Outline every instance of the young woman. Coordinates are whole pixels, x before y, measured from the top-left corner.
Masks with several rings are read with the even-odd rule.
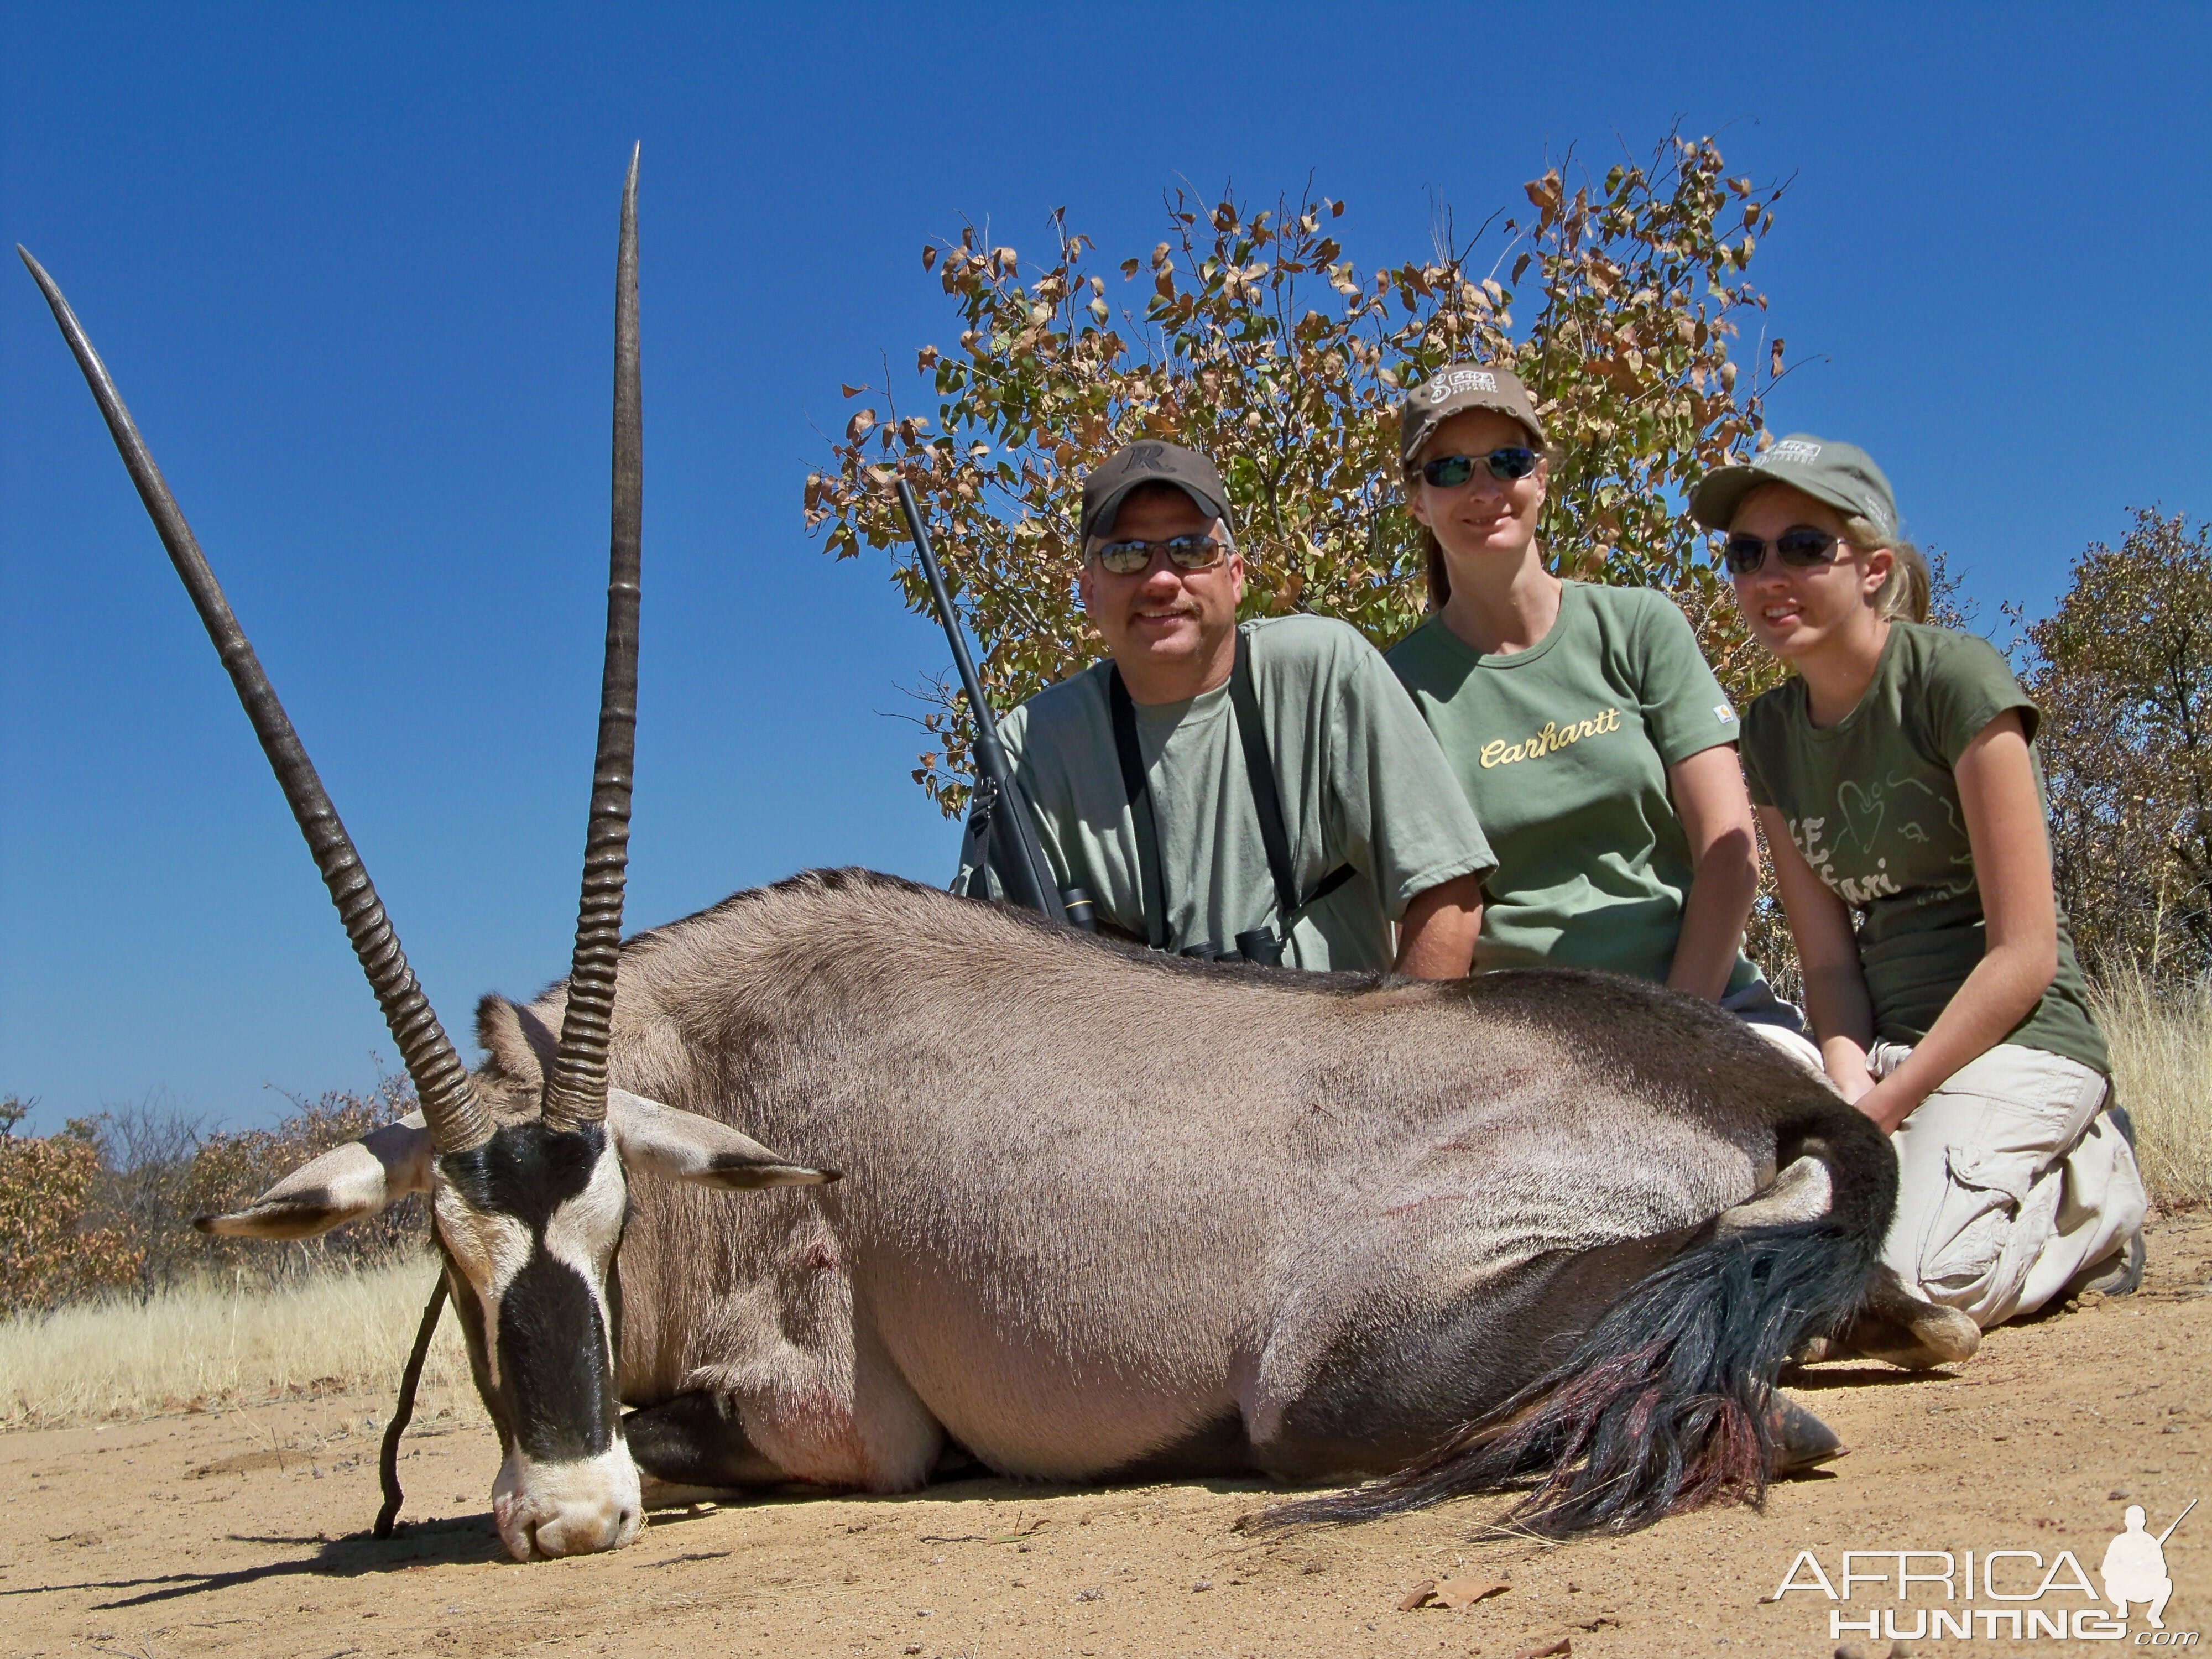
[[[1829,1077],[1894,1140],[1901,1170],[1899,1207],[1884,1255],[1906,1283],[1987,1328],[2078,1288],[2131,1289],[2139,1275],[2145,1194],[2124,1128],[2107,1110],[2109,1062],[2054,890],[2039,769],[2032,745],[2039,715],[1996,651],[1981,639],[1926,624],[1929,578],[1918,551],[1899,539],[1893,497],[1883,473],[1856,447],[1794,434],[1751,463],[1711,473],[1692,495],[1698,521],[1729,532],[1725,556],[1749,629],[1796,676],[1753,704],[1744,721],[1743,757],[1802,965],[1808,1006]]]
[[[1811,1066],[1819,1063],[1793,1007],[1778,1000],[1739,947],[1758,876],[1753,820],[1734,749],[1739,723],[1680,611],[1658,592],[1562,580],[1546,568],[1536,533],[1547,477],[1542,428],[1522,383],[1504,368],[1455,363],[1414,390],[1401,409],[1401,456],[1410,510],[1428,532],[1431,616],[1386,655],[1439,739],[1496,854],[1474,964],[1479,969],[1532,962],[1606,969],[1665,983],[1735,1010]]]

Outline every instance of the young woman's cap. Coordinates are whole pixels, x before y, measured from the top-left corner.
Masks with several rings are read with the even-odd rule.
[[[1080,542],[1086,548],[1092,538],[1112,532],[1121,503],[1132,490],[1148,484],[1170,484],[1182,490],[1201,511],[1232,531],[1225,489],[1216,468],[1206,458],[1187,447],[1163,441],[1145,441],[1126,446],[1092,470],[1085,480],[1080,524]]]
[[[1526,428],[1540,448],[1547,441],[1526,389],[1515,374],[1501,368],[1472,363],[1454,363],[1444,368],[1408,393],[1401,407],[1401,463],[1409,468],[1425,444],[1442,422],[1458,413],[1475,410],[1490,410],[1505,415]]]
[[[1701,526],[1725,532],[1744,497],[1761,484],[1785,483],[1846,514],[1862,517],[1874,523],[1886,538],[1896,535],[1898,520],[1893,495],[1887,477],[1863,449],[1802,433],[1789,434],[1747,463],[1723,466],[1707,475],[1692,492],[1690,514]]]

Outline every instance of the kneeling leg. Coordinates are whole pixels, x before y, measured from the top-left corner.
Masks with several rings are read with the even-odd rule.
[[[697,1389],[658,1405],[624,1414],[623,1434],[644,1482],[644,1500],[648,1509],[720,1496],[735,1491],[777,1484],[790,1477],[750,1443],[741,1423],[718,1394]]]

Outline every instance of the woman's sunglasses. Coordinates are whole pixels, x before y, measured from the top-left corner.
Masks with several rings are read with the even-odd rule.
[[[1540,457],[1529,448],[1508,447],[1496,449],[1483,456],[1450,455],[1436,458],[1420,465],[1421,475],[1431,486],[1452,489],[1464,484],[1474,476],[1477,466],[1486,466],[1492,478],[1504,482],[1516,481],[1533,473]]]
[[[1225,550],[1222,543],[1212,536],[1185,534],[1164,541],[1125,540],[1110,543],[1098,548],[1093,556],[1105,570],[1118,575],[1135,574],[1149,568],[1156,551],[1164,551],[1175,566],[1188,572],[1210,568],[1220,561]]]
[[[1802,569],[1816,568],[1831,562],[1839,538],[1829,533],[1811,527],[1802,526],[1790,528],[1770,542],[1747,534],[1731,534],[1725,543],[1723,558],[1729,573],[1740,576],[1755,574],[1764,564],[1768,550],[1771,548],[1784,566]]]

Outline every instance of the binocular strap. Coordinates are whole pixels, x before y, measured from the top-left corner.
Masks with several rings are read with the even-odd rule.
[[[1355,872],[1347,862],[1323,877],[1310,894],[1300,896],[1275,773],[1259,707],[1250,662],[1249,635],[1241,628],[1237,635],[1230,689],[1232,717],[1244,755],[1249,785],[1277,899],[1285,942],[1303,911],[1344,884]],[[1109,665],[1109,701],[1117,757],[1135,827],[1147,939],[1154,948],[1167,949],[1166,907],[1159,855],[1158,823],[1136,729],[1134,708],[1117,666]]]

